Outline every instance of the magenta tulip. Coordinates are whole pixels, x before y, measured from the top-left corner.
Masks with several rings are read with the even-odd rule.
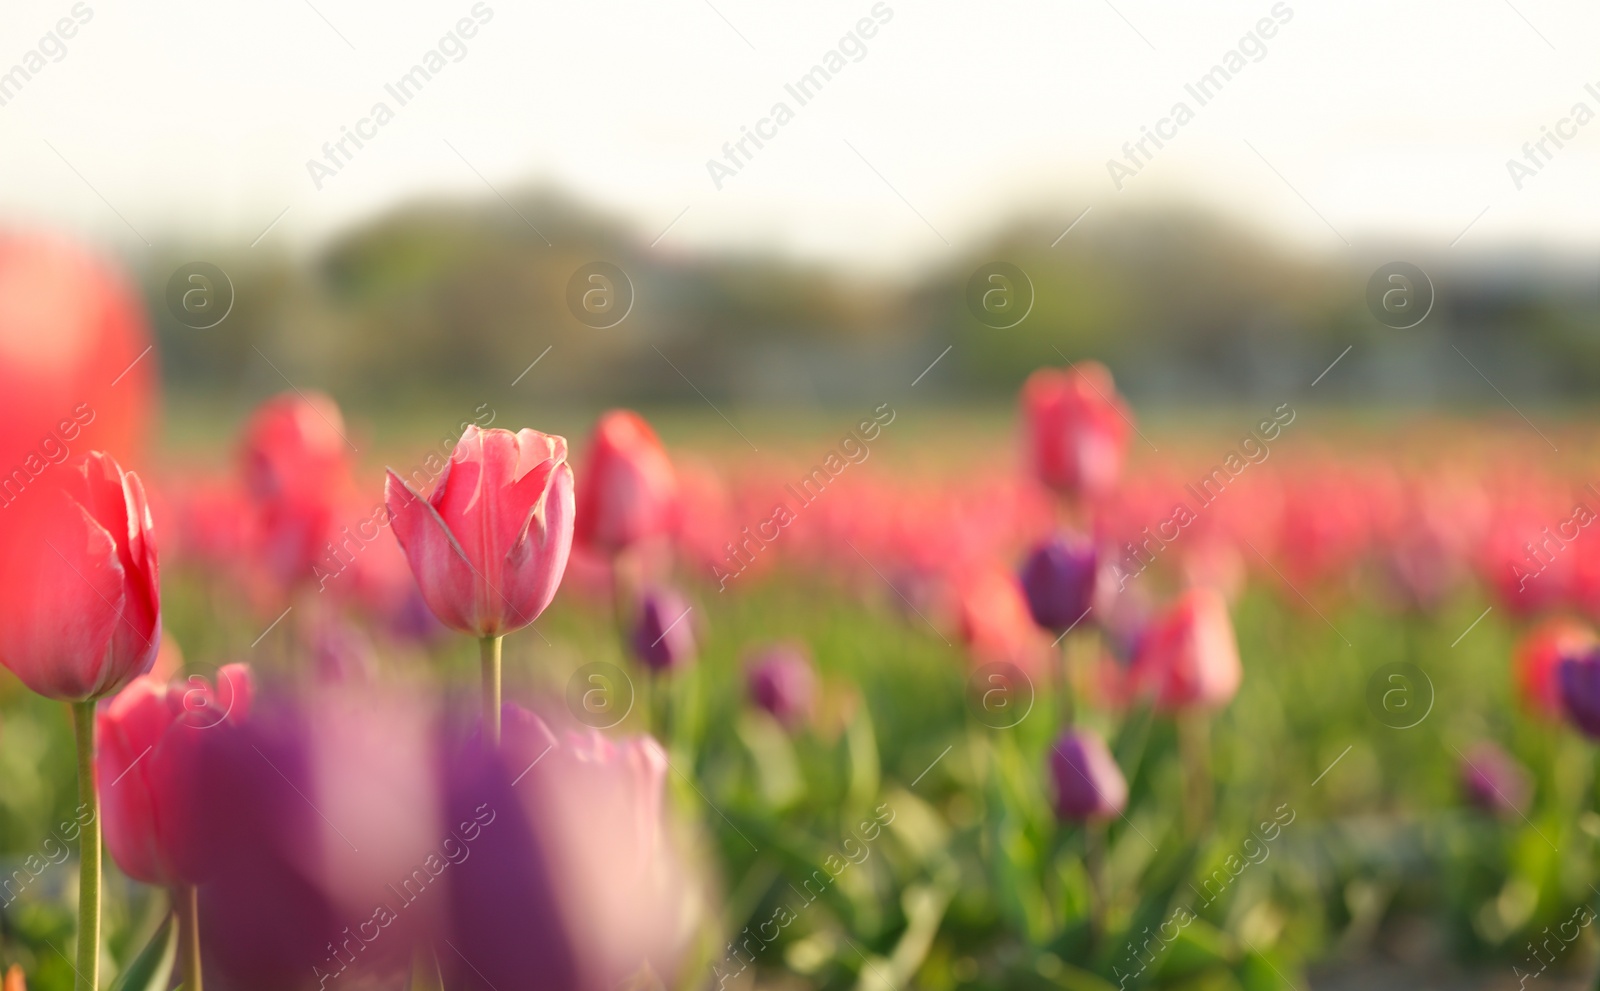
[[[1128,790],[1126,781],[1104,741],[1094,732],[1082,729],[1071,729],[1064,733],[1055,744],[1049,759],[1055,790],[1057,816],[1064,821],[1080,821],[1109,818],[1122,812],[1127,799]]]

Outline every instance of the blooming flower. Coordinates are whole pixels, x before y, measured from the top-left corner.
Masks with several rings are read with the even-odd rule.
[[[427,604],[446,626],[480,637],[499,636],[532,623],[552,601],[565,570],[571,546],[574,520],[573,479],[564,438],[524,429],[517,433],[468,425],[440,481],[427,499],[415,492],[391,470],[387,475],[386,500],[393,528]]]
[[[139,476],[122,470],[113,458],[94,451],[70,467],[65,467],[47,490],[35,493],[39,498],[15,507],[0,541],[0,661],[41,696],[70,701],[95,699],[114,693],[152,665],[160,642],[159,575],[152,520]]]

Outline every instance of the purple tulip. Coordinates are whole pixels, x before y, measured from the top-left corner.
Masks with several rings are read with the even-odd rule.
[[[1528,773],[1518,762],[1497,745],[1488,741],[1481,741],[1464,754],[1460,770],[1463,795],[1468,803],[1486,812],[1504,816],[1521,813],[1526,807],[1531,796],[1532,788]]]
[[[636,656],[647,667],[657,672],[675,670],[691,662],[697,652],[692,623],[689,614],[692,608],[680,594],[662,587],[644,595],[639,618],[633,631],[632,644]]]
[[[1030,552],[1021,569],[1020,582],[1033,619],[1039,626],[1058,632],[1064,631],[1082,619],[1094,601],[1098,569],[1098,556],[1093,544],[1085,538],[1063,531],[1040,543]]]
[[[313,701],[264,697],[243,726],[225,723],[203,730],[200,781],[206,795],[198,856],[209,864],[209,879],[199,888],[206,963],[225,986],[246,991],[283,991],[404,975],[415,948],[432,937],[447,904],[442,885],[433,884],[445,835],[436,785],[437,739],[431,708],[418,700],[374,690],[324,686]]]
[[[447,942],[436,949],[448,989],[464,991],[517,988],[531,991],[604,991],[648,973],[651,985],[681,986],[688,938],[693,936],[696,904],[704,900],[667,830],[662,805],[668,758],[649,736],[612,741],[593,730],[558,738],[535,716],[510,704],[503,709],[503,737],[498,751],[472,744],[449,777],[448,821],[475,824],[469,856],[452,868]]]
[[[814,700],[816,679],[812,667],[803,650],[795,645],[777,645],[765,649],[753,656],[747,666],[748,688],[753,703],[773,716],[791,731],[803,724],[810,716]]]
[[[1078,821],[1107,818],[1122,813],[1127,797],[1127,783],[1105,743],[1097,734],[1085,729],[1068,729],[1058,740],[1051,754],[1051,769],[1056,791],[1056,812],[1062,821]]]
[[[1588,737],[1600,739],[1600,648],[1591,648],[1579,653],[1563,657],[1557,664],[1557,680],[1562,704],[1572,722]]]

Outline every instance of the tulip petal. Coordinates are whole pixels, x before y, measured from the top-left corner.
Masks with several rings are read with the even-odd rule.
[[[391,470],[387,472],[385,499],[395,535],[410,564],[424,599],[442,623],[462,632],[477,633],[479,614],[476,591],[477,575],[465,552],[433,504],[419,496]]]
[[[0,659],[32,690],[53,699],[81,700],[98,696],[109,682],[108,648],[122,620],[127,580],[111,534],[72,499],[58,494],[57,501],[12,550],[0,597]]]

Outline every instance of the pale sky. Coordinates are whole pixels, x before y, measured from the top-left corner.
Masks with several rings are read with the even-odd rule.
[[[1273,0],[1076,0],[967,3],[886,0],[860,61],[850,61],[803,106],[786,90],[875,9],[873,0],[663,0],[553,4],[482,0],[476,34],[404,107],[387,90],[474,9],[473,1],[282,0],[271,4],[205,0],[6,0],[0,21],[0,215],[7,225],[63,227],[131,252],[173,233],[247,246],[281,214],[262,247],[303,247],[415,195],[491,196],[534,180],[553,183],[627,218],[666,251],[760,244],[839,263],[893,269],[943,260],[1019,213],[1066,226],[1084,210],[1194,202],[1321,252],[1397,237],[1440,250],[1459,237],[1462,251],[1509,245],[1600,247],[1600,121],[1564,126],[1571,137],[1518,191],[1505,165],[1584,102],[1600,111],[1600,7],[1571,0],[1287,0],[1288,23],[1202,108],[1187,90],[1274,9]],[[1105,165],[1184,100],[1195,116],[1118,192]],[[717,190],[705,165],[782,100],[794,116]],[[305,164],[384,101],[394,115],[318,190]],[[62,55],[5,93],[3,75],[77,8],[80,23]]]

